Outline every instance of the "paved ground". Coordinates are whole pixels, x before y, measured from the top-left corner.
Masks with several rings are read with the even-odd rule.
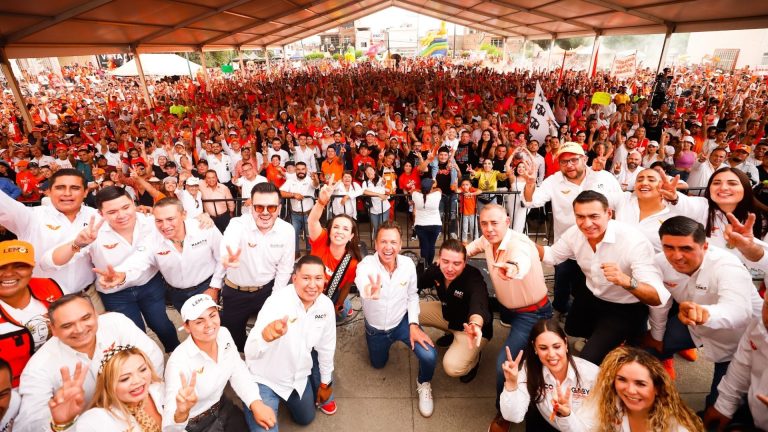
[[[355,316],[338,326],[334,386],[338,409],[335,415],[327,416],[319,412],[316,421],[308,427],[294,425],[285,409],[279,412],[280,430],[284,432],[311,430],[316,431],[353,432],[485,432],[494,415],[495,360],[508,329],[503,327],[495,319],[494,339],[485,347],[478,376],[468,385],[445,375],[439,362],[432,384],[435,408],[432,418],[423,418],[418,411],[418,400],[416,392],[417,360],[403,344],[395,344],[391,350],[388,365],[383,369],[377,370],[369,366],[362,315],[359,311]],[[713,364],[700,360],[692,364],[677,357],[676,363],[678,388],[686,402],[695,410],[703,410],[703,400],[708,391]],[[179,314],[169,309],[172,319],[179,325]],[[427,329],[433,340],[443,333]],[[359,310],[359,298],[352,299],[354,307]],[[515,425],[511,431],[524,431],[523,426]],[[446,348],[439,348],[440,361]],[[551,267],[544,272],[551,276]],[[183,331],[180,337],[187,337]]]

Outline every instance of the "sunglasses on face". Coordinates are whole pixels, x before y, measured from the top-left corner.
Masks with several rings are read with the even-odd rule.
[[[257,213],[262,213],[266,210],[271,214],[273,214],[277,212],[279,205],[262,205],[256,204],[252,206]]]

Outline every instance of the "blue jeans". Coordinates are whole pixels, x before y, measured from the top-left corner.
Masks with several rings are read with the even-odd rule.
[[[146,319],[147,324],[157,335],[164,347],[166,352],[172,352],[179,344],[176,329],[169,319],[166,312],[165,299],[165,284],[161,275],[158,271],[155,276],[143,285],[130,287],[114,293],[99,293],[106,310],[112,312],[118,312],[123,314],[134,322],[142,331],[146,331],[144,321]]]
[[[319,369],[318,353],[313,349],[311,353],[313,363],[309,380],[311,386],[313,399],[317,399],[317,393],[320,387],[321,383],[321,377]],[[333,392],[326,403],[331,401],[335,399]]]
[[[305,233],[304,234],[305,238],[306,252],[310,250],[309,242],[308,227],[308,215],[294,212],[291,215],[291,222],[293,227],[295,231],[295,250],[298,252],[300,249],[299,241],[301,232]]]
[[[677,352],[697,347],[691,337],[690,332],[687,326],[681,323],[678,317],[679,304],[675,301],[669,311],[667,323],[663,339],[663,352],[660,353],[654,350],[649,350],[661,360],[670,359]],[[715,403],[719,394],[717,388],[721,380],[727,371],[730,361],[724,362],[715,362],[714,367],[713,376],[709,393],[706,398],[706,406],[709,407]]]
[[[301,396],[294,390],[289,397],[288,400],[284,400],[266,385],[258,384],[261,398],[263,403],[272,408],[277,419],[279,405],[281,400],[286,404],[293,420],[298,424],[302,426],[308,425],[314,420],[316,412],[315,401],[312,394],[312,389],[309,379]],[[244,413],[250,432],[263,432],[268,431],[255,422],[252,412],[245,406]],[[279,430],[277,422],[274,427],[267,430],[271,432],[276,432]]]
[[[442,226],[438,225],[430,225],[426,226],[416,225],[414,228],[419,241],[420,252],[421,256],[425,261],[425,266],[427,267],[433,263],[435,255],[435,244],[442,230]]]
[[[200,294],[207,290],[210,286],[211,279],[210,277],[196,286],[188,288],[181,289],[169,286],[168,289],[169,298],[175,309],[180,312],[182,307],[186,300],[195,295]]]
[[[552,305],[555,310],[566,314],[570,308],[570,298],[572,294],[572,286],[581,285],[585,284],[585,276],[575,260],[570,259],[554,266],[554,297]]]
[[[336,314],[336,323],[344,321],[352,308],[351,302],[348,297],[343,301],[343,306],[342,311]]]
[[[506,322],[509,322],[511,327],[508,335],[497,358],[496,367],[497,376],[496,387],[496,406],[499,410],[499,398],[503,388],[505,379],[502,368],[502,364],[507,360],[505,347],[509,347],[512,356],[515,357],[520,351],[524,350],[528,343],[531,330],[534,325],[541,319],[550,319],[552,316],[552,305],[548,301],[547,304],[531,312],[524,312],[520,313],[504,308],[500,312]]]
[[[388,220],[389,211],[385,211],[385,212],[377,214],[373,213],[369,213],[369,215],[372,227],[372,238],[375,239],[378,228],[382,223]]]
[[[389,350],[392,344],[398,341],[402,342],[410,348],[410,328],[407,313],[397,326],[389,330],[379,330],[372,327],[365,321],[366,340],[371,363],[374,368],[379,369],[385,367],[389,356]],[[417,357],[419,362],[418,383],[430,382],[433,376],[437,361],[437,353],[434,347],[427,345],[428,349],[424,348],[416,342],[414,352]]]

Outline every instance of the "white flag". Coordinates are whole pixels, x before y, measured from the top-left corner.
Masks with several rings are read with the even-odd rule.
[[[537,140],[543,147],[546,136],[549,134],[550,128],[549,123],[550,121],[554,123],[555,128],[559,127],[550,106],[545,97],[539,82],[537,80],[536,87],[536,91],[530,116],[529,131],[531,138]]]

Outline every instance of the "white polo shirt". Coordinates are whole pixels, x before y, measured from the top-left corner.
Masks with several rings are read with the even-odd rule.
[[[43,261],[45,252],[67,242],[73,241],[79,232],[90,223],[90,217],[95,216],[97,220],[101,219],[96,209],[83,205],[73,221],[71,221],[54,207],[43,205],[35,207],[28,207],[8,196],[4,192],[0,192],[0,224],[15,234],[21,240],[27,241],[33,245],[35,250],[35,261],[39,263]],[[66,294],[82,291],[96,279],[90,261],[84,254],[77,254],[67,265],[57,269],[44,269],[40,266],[36,266],[33,272],[34,277],[54,279]]]
[[[291,193],[297,193],[305,197],[301,200],[291,198],[290,201],[292,213],[305,213],[309,212],[314,204],[314,196],[317,188],[313,183],[312,179],[307,175],[302,179],[294,178],[290,178],[280,187],[280,191]]]
[[[357,203],[356,198],[362,195],[363,191],[359,184],[358,184],[353,181],[348,189],[342,182],[338,182],[334,188],[333,195],[343,195],[349,198],[343,203],[341,197],[335,197],[331,198],[333,215],[344,214],[348,215],[353,218],[357,218]]]
[[[159,269],[168,284],[172,287],[179,289],[185,289],[195,287],[210,277],[210,287],[221,288],[224,275],[224,271],[219,254],[222,235],[215,226],[202,230],[196,221],[184,221],[186,234],[183,242],[183,248],[180,253],[171,241],[156,231],[150,242],[152,247],[133,254],[121,264],[115,268],[116,272],[126,272],[125,284],[133,284],[140,278],[147,267],[154,266]]]
[[[640,220],[640,210],[637,197],[634,193],[629,192],[625,192],[615,197],[615,220],[634,226],[651,242],[655,252],[661,252],[661,244],[658,232],[662,223],[671,217],[680,215],[675,206],[672,206],[663,201],[665,207],[660,211],[652,215],[647,216],[642,220]]]
[[[617,194],[622,192],[620,185],[614,176],[606,171],[595,171],[586,167],[586,175],[580,186],[568,180],[559,171],[548,177],[535,189],[531,201],[527,203],[523,197],[523,204],[527,207],[541,207],[551,201],[554,225],[554,242],[558,240],[568,228],[574,225],[573,201],[578,194],[585,190],[591,190],[602,193],[611,202]]]
[[[208,162],[209,169],[213,170],[217,173],[218,179],[220,183],[228,183],[231,179],[231,174],[230,170],[235,166],[235,162],[231,159],[229,155],[220,152],[218,156],[221,156],[220,160],[217,155],[211,154],[207,155],[206,161]]]
[[[227,246],[234,252],[240,249],[240,267],[226,269],[226,278],[238,286],[262,286],[274,280],[274,291],[284,287],[288,284],[293,269],[295,254],[295,232],[292,225],[279,218],[275,222],[271,230],[265,234],[258,229],[251,214],[232,218],[224,233],[223,240],[220,246],[220,256],[228,256]]]
[[[292,284],[272,294],[266,301],[247,340],[244,349],[246,362],[257,383],[267,386],[286,401],[294,390],[300,395],[304,393],[313,363],[311,353],[313,349],[317,351],[321,382],[328,384],[332,379],[334,354],[336,345],[336,333],[335,310],[332,301],[322,293],[306,311],[303,304],[296,292],[296,288]],[[262,336],[263,329],[273,321],[281,319],[285,316],[289,317],[287,333],[278,339],[267,343]]]
[[[158,345],[143,332],[129,319],[122,314],[109,312],[98,316],[98,329],[96,333],[96,348],[92,359],[66,345],[56,337],[51,338],[31,358],[21,375],[19,392],[22,397],[21,406],[14,431],[33,432],[49,430],[51,418],[48,402],[62,385],[60,368],[67,366],[73,375],[77,363],[84,363],[88,368],[84,384],[85,398],[85,406],[88,406],[95,392],[96,380],[103,356],[105,351],[117,345],[133,345],[146,353],[157,373],[162,374],[164,370],[164,356]]]
[[[221,399],[225,387],[228,381],[239,398],[249,407],[255,400],[261,400],[258,387],[240,355],[228,329],[220,326],[216,339],[217,345],[217,359],[213,360],[205,353],[198,348],[190,336],[180,344],[169,357],[165,375],[165,406],[163,410],[163,432],[180,432],[185,430],[188,420],[204,412]],[[180,374],[183,374],[188,381],[193,372],[197,374],[195,389],[198,401],[190,411],[187,421],[180,423],[175,423],[174,416],[176,409],[176,396],[181,386]]]
[[[655,263],[662,272],[664,285],[678,303],[690,301],[703,306],[710,314],[708,321],[701,325],[687,326],[692,339],[707,360],[714,362],[730,361],[736,350],[739,340],[754,316],[760,316],[763,302],[754,287],[750,274],[738,258],[727,251],[710,245],[699,268],[690,276],[677,272],[669,263],[663,253],[656,254]],[[652,334],[655,340],[662,340],[664,325]],[[664,309],[671,309],[672,301]]]
[[[294,147],[293,154],[293,159],[296,163],[300,162],[304,162],[307,166],[308,172],[311,173],[318,171],[317,161],[315,157],[315,151],[312,147],[308,146],[304,149],[300,148],[302,147],[298,145]]]
[[[396,327],[400,323],[407,313],[409,323],[419,323],[419,315],[420,311],[417,287],[417,277],[415,265],[411,259],[402,255],[396,255],[396,267],[392,275],[380,262],[378,253],[364,257],[358,264],[354,283],[359,287],[363,310],[367,324],[379,330],[389,330]],[[372,299],[367,296],[363,287],[370,284],[369,276],[375,278],[381,276],[381,288],[378,299]]]

